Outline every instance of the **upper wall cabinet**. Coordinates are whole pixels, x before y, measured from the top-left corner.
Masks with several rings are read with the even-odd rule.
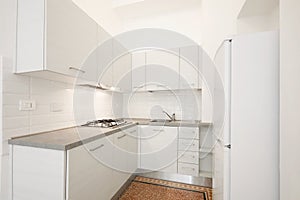
[[[146,52],[142,51],[138,52],[133,52],[132,55],[132,91],[145,91],[146,89]]]
[[[60,75],[65,75],[69,77],[77,77],[94,82],[97,78],[97,54],[93,52],[98,43],[98,24],[87,15],[70,0],[18,0],[17,36],[16,73],[28,73],[46,78],[56,77]]]
[[[202,58],[201,49],[196,46],[188,46],[184,47],[181,47],[180,50],[180,89],[194,89],[201,88],[201,83],[200,81],[201,77],[200,72],[201,68],[200,63],[202,63]]]
[[[178,89],[179,87],[179,49],[173,49],[169,52],[170,51],[155,50],[147,51],[146,54],[146,86],[147,90],[171,90]]]
[[[202,84],[202,76],[201,74],[203,62],[202,61],[202,50],[196,46],[185,46],[168,51],[160,50],[151,50],[136,52],[132,53],[132,90],[137,91],[152,91],[161,90],[196,89],[200,89]]]

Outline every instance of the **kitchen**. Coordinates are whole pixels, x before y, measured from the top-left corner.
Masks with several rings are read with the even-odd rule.
[[[244,177],[252,187],[254,174],[261,176],[268,173],[272,177],[262,180],[256,187],[257,192],[251,198],[279,199],[279,167],[271,167],[279,164],[278,130],[276,126],[278,120],[279,82],[277,72],[279,68],[278,1],[268,1],[258,13],[256,5],[246,1],[237,5],[239,16],[237,22],[239,35],[233,36],[236,32],[228,30],[216,32],[205,25],[211,17],[209,11],[211,5],[205,1],[201,3],[192,0],[186,3],[176,1],[171,7],[168,1],[162,3],[157,15],[152,13],[157,7],[157,1],[114,1],[113,7],[107,2],[89,2],[65,0],[31,1],[18,0],[11,3],[6,2],[4,7],[14,12],[4,14],[9,16],[6,26],[15,36],[7,35],[9,45],[3,52],[1,74],[3,85],[1,85],[3,125],[1,171],[3,199],[131,199],[131,189],[145,183],[154,187],[158,180],[166,184],[181,183],[185,187],[197,186],[197,194],[187,194],[186,190],[178,188],[182,195],[196,195],[187,199],[240,199],[243,192],[236,192],[247,187],[236,178],[248,170],[233,169],[255,162],[265,163],[258,168],[254,165],[248,166],[253,172]],[[265,151],[264,155],[245,161],[245,154],[236,154],[236,148],[230,149],[231,141],[226,136],[229,116],[243,126],[231,126],[232,130],[239,131],[254,129],[258,131],[247,139],[239,137],[239,144],[256,141],[255,156]],[[260,95],[261,101],[256,103],[257,107],[247,106],[249,115],[245,116],[235,110],[244,109],[247,102],[256,102],[255,95]],[[227,151],[237,160],[246,162],[232,163],[231,171],[225,168]],[[183,20],[199,17],[200,21],[195,20],[185,27],[177,26],[177,20],[172,14]],[[256,80],[256,90],[248,86],[251,82],[248,77],[252,78],[259,66],[264,66]],[[258,66],[252,70],[230,72],[230,64],[248,67]],[[248,119],[254,116],[252,128],[242,120]],[[239,86],[246,86],[248,93],[243,93]],[[269,185],[263,195],[261,185]],[[259,116],[250,114],[265,109]],[[240,83],[231,85],[230,78]],[[160,16],[164,11],[172,16]],[[244,153],[250,153],[244,148],[239,148]],[[232,98],[232,104],[227,104],[228,98]],[[125,28],[121,28],[121,15]],[[147,192],[143,185],[139,191]],[[243,78],[234,77],[236,72]],[[230,172],[232,184],[228,183]],[[149,20],[149,15],[158,17]],[[266,137],[259,136],[263,131]],[[250,45],[258,42],[260,46]],[[214,37],[209,44],[209,37]],[[258,86],[263,81],[264,87]],[[232,116],[227,115],[232,109]],[[169,194],[158,190],[163,195]],[[262,126],[259,121],[266,122]],[[254,140],[260,137],[260,142]],[[275,116],[268,120],[268,116]]]

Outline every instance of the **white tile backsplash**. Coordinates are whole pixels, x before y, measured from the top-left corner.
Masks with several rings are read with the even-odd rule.
[[[7,140],[12,137],[63,128],[76,125],[74,118],[73,107],[74,95],[74,86],[66,83],[52,81],[20,75],[13,74],[13,61],[5,58],[1,76],[3,87],[2,93],[3,97],[2,111],[3,119],[2,118],[3,126],[3,141],[2,146],[3,154],[8,154],[8,147]],[[92,90],[90,97],[95,99],[87,99],[86,94],[83,99],[79,99],[81,108],[80,113],[82,117],[81,122],[85,122],[90,119],[86,113],[92,107],[94,114],[92,119],[96,118],[111,117],[113,118],[122,116],[122,95],[104,91],[96,90]],[[35,100],[36,104],[36,109],[32,111],[19,111],[19,100]],[[62,108],[58,111],[54,112],[50,111],[53,104],[58,105]],[[112,106],[112,102],[117,105],[113,111]],[[87,102],[94,102],[94,105],[85,104]]]
[[[201,120],[201,91],[187,90],[185,91],[180,91],[168,92],[162,91],[150,93],[151,92],[141,92],[130,94],[124,95],[123,112],[123,116],[131,118],[146,118],[167,119],[167,116],[161,111],[164,110],[170,114],[175,113],[177,119],[188,120]]]

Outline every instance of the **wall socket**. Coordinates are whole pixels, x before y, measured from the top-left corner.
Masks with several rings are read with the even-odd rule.
[[[36,104],[34,100],[20,100],[19,103],[19,110],[22,111],[32,111],[36,109]]]

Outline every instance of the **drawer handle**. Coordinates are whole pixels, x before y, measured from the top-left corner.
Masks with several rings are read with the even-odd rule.
[[[120,139],[126,136],[126,134],[123,135],[118,137],[116,138],[119,139]]]
[[[132,130],[134,131],[130,131],[130,133],[136,133],[136,130]]]
[[[72,70],[78,71],[84,73],[86,73],[84,70],[70,66],[69,69]]]
[[[196,146],[196,144],[194,143],[182,143],[182,145],[189,146],[189,145]]]
[[[164,130],[162,129],[153,129],[153,131],[164,132]]]
[[[190,169],[194,171],[195,171],[195,168],[189,167],[182,167],[182,169]]]
[[[92,152],[97,150],[98,149],[102,148],[106,145],[103,144],[99,145],[99,146],[89,150],[92,151]]]

